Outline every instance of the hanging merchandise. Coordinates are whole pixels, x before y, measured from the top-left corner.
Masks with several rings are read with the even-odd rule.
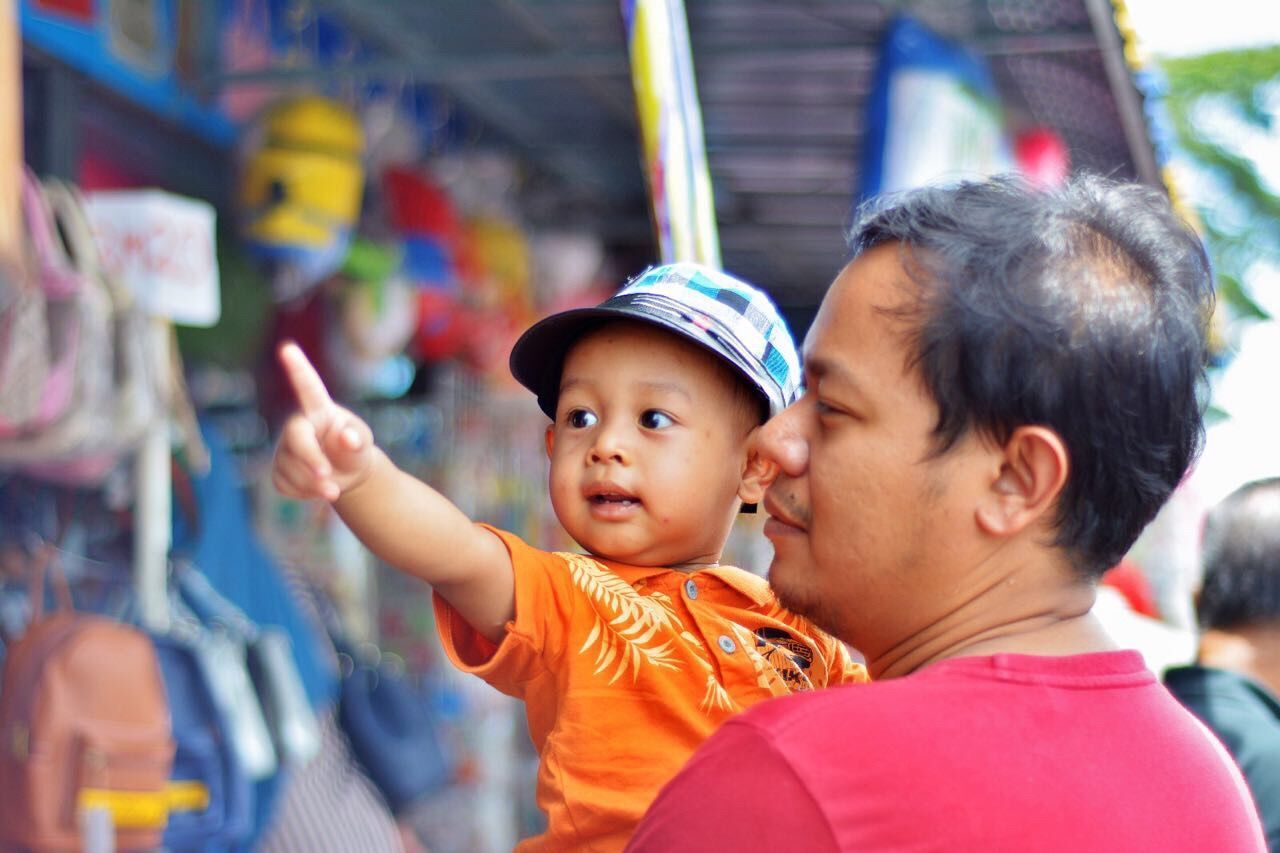
[[[360,209],[364,179],[361,158],[364,137],[357,118],[348,108],[332,100],[317,96],[306,96],[285,101],[267,110],[261,120],[248,132],[239,189],[242,229],[247,246],[271,265],[274,296],[281,301],[297,297],[337,270],[345,257]]]
[[[231,0],[224,4],[226,8],[217,39],[218,66],[227,74],[270,67],[274,58],[271,38],[272,22],[268,0]],[[218,95],[218,104],[222,112],[238,123],[247,122],[280,95],[278,89],[270,81],[257,84],[248,83],[224,88]]]
[[[701,112],[697,94],[683,0],[620,0],[631,57],[631,71],[641,129],[645,168],[662,262],[693,261],[719,268],[721,261],[712,189],[706,158]]]
[[[467,345],[473,326],[473,317],[452,292],[433,288],[422,288],[416,292],[416,324],[411,351],[416,358],[428,362],[444,361],[459,355]]]
[[[205,622],[239,638],[245,648],[249,675],[275,751],[281,761],[288,766],[302,766],[314,758],[320,747],[320,735],[317,718],[311,707],[296,664],[288,635],[280,627],[255,624],[245,613],[220,594],[196,568],[188,564],[180,564],[174,568],[173,578],[184,603]]]
[[[366,646],[359,652],[342,639],[335,638],[342,665],[338,719],[356,757],[394,812],[399,813],[447,784],[451,769],[440,739],[439,727],[428,707],[428,697],[409,682],[402,665],[394,666],[376,647]]]
[[[27,233],[35,254],[33,265],[45,298],[45,328],[37,338],[49,354],[39,407],[25,423],[0,424],[0,464],[11,468],[35,464],[48,466],[48,473],[74,483],[93,483],[101,480],[116,462],[118,449],[111,434],[114,381],[113,305],[103,283],[69,254],[47,198],[34,176],[26,172],[22,184],[22,204]]]
[[[1053,128],[1038,126],[1024,129],[1017,134],[1014,141],[1014,155],[1020,172],[1034,184],[1047,188],[1061,187],[1066,181],[1070,172],[1070,159],[1067,147],[1061,136]]]
[[[269,283],[259,265],[240,244],[237,238],[221,233],[217,242],[216,260],[220,281],[219,299],[221,310],[217,324],[206,328],[182,325],[177,327],[177,338],[184,360],[194,364],[215,365],[229,370],[250,369],[263,353],[265,341],[275,308],[271,296]]]
[[[104,0],[103,14],[105,18],[109,49],[113,57],[142,76],[159,77],[171,72],[174,47],[172,40],[174,29],[168,14],[173,5],[159,0]]]
[[[171,800],[181,800],[185,791],[169,784],[174,751],[168,706],[154,647],[143,632],[103,617],[76,613],[53,545],[42,545],[30,573],[31,620],[24,636],[9,646],[5,660],[0,701],[0,817],[0,843],[25,849],[83,849],[87,827],[114,833],[114,846],[123,849],[152,849],[158,847]],[[52,571],[61,606],[53,615],[43,615],[46,568]]]
[[[382,185],[389,224],[401,235],[436,239],[450,251],[460,235],[460,222],[452,202],[444,190],[422,170],[393,165],[383,172]]]
[[[538,312],[543,316],[574,308],[594,306],[608,298],[613,288],[601,274],[605,255],[603,243],[597,235],[581,232],[539,232],[532,237],[530,253],[534,296]]]
[[[171,782],[199,795],[172,807],[163,837],[164,848],[175,851],[206,850],[227,850],[247,839],[252,829],[253,787],[241,763],[239,752],[232,747],[232,726],[217,702],[197,649],[205,636],[201,624],[181,606],[175,596],[170,608],[171,622],[167,631],[150,635],[156,650],[169,703],[176,747]]]
[[[45,185],[45,193],[54,216],[54,222],[75,268],[89,280],[102,282],[111,300],[112,321],[109,331],[111,338],[109,369],[113,372],[107,411],[112,424],[106,434],[96,436],[84,445],[87,452],[94,444],[101,448],[100,457],[113,461],[116,455],[136,449],[149,425],[162,416],[166,403],[161,387],[150,321],[131,291],[121,280],[104,269],[86,214],[86,201],[72,185],[50,179]],[[35,468],[32,472],[54,479],[65,479],[66,468]],[[91,470],[93,464],[81,462],[78,470]]]
[[[0,438],[6,438],[46,426],[62,414],[70,400],[76,352],[74,336],[55,333],[50,323],[59,321],[57,315],[50,317],[48,302],[61,296],[56,289],[49,289],[54,282],[41,275],[26,277],[10,277],[6,268],[3,285],[0,289]]]
[[[416,330],[416,291],[400,273],[400,254],[392,249],[357,237],[343,266],[345,280],[342,289],[339,325],[342,334],[334,340],[335,356],[334,363],[345,388],[354,396],[398,397],[404,393],[413,378],[412,365],[403,353]]]
[[[524,231],[511,219],[495,216],[477,216],[468,221],[464,227],[460,244],[458,265],[469,315],[465,324],[470,327],[462,354],[466,364],[500,384],[510,380],[505,360],[516,338],[534,319],[530,275],[531,265],[528,239]]]
[[[959,46],[940,38],[918,21],[902,15],[891,23],[885,34],[872,90],[867,99],[866,131],[858,197],[863,198],[938,181],[978,177],[1011,170],[1015,165],[1006,139],[996,90],[987,66]]]

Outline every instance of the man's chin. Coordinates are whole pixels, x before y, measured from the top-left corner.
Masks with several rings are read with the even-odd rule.
[[[794,576],[785,565],[780,565],[776,557],[767,573],[767,579],[780,604],[795,613],[811,619],[810,612],[814,610],[817,603],[809,590],[804,589],[802,585],[793,582]]]

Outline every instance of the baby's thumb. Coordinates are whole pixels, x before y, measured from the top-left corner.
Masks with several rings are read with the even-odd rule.
[[[370,430],[359,418],[344,412],[334,422],[326,433],[324,443],[326,454],[336,469],[348,473],[360,473],[369,463],[369,451],[372,445],[372,435]]]

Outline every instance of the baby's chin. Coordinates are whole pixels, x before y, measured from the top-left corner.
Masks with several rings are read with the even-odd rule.
[[[672,553],[669,549],[661,547],[660,543],[649,542],[620,542],[610,537],[591,537],[575,538],[579,545],[589,554],[597,559],[640,567],[666,567],[684,562],[677,556],[673,559],[667,559],[667,555]]]

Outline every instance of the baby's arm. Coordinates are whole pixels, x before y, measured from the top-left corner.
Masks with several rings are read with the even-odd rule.
[[[373,553],[390,565],[429,582],[474,629],[495,643],[501,641],[506,623],[514,617],[514,576],[509,554],[499,538],[473,522],[439,492],[398,468],[375,444],[368,424],[332,400],[319,376],[296,344],[285,344],[278,353],[302,409],[286,421],[273,462],[273,482],[280,492],[293,498],[322,498],[331,502],[346,524]]]

